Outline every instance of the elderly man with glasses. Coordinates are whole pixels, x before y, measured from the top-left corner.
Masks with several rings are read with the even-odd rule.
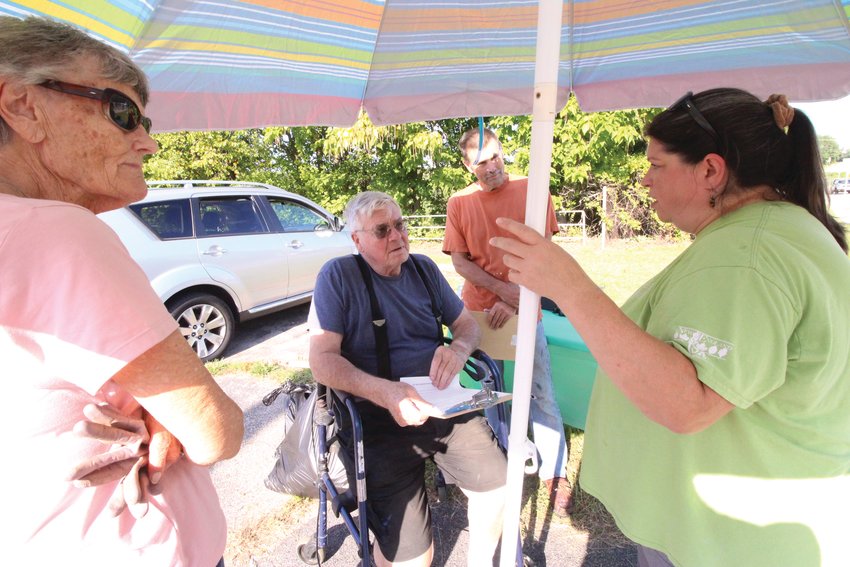
[[[4,502],[4,560],[9,565],[165,565],[210,567],[222,563],[227,527],[207,466],[237,454],[243,435],[242,411],[220,388],[189,347],[147,280],[116,236],[95,214],[127,205],[147,194],[141,160],[158,149],[142,109],[148,98],[147,79],[128,57],[74,28],[45,19],[0,17],[0,350],[5,380],[0,412],[7,463],[0,473]]]
[[[452,477],[467,496],[470,540],[469,565],[491,565],[501,529],[506,460],[483,416],[471,412],[449,419],[433,418],[436,410],[399,377],[428,375],[436,388],[445,388],[455,377],[479,342],[479,329],[434,262],[422,255],[410,255],[407,231],[399,206],[388,194],[369,191],[355,196],[346,208],[345,217],[359,254],[332,260],[323,267],[317,280],[310,317],[310,367],[317,382],[356,395],[363,422],[369,523],[377,541],[375,555],[376,565],[429,566],[434,553],[425,487],[425,461],[433,457],[445,474]],[[448,346],[441,344],[443,323],[452,331],[453,342]],[[352,440],[345,429],[339,436],[349,455],[353,453]]]

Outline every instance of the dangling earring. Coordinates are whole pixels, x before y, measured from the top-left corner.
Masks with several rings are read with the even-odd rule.
[[[715,208],[716,204],[716,197],[715,195],[711,195],[709,201],[710,206],[711,208]]]

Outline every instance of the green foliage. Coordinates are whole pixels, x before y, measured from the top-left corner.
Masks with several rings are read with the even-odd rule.
[[[839,161],[843,158],[843,153],[837,141],[832,136],[818,136],[818,145],[823,165],[828,165]]]
[[[236,131],[190,132],[159,134],[154,136],[160,147],[158,152],[146,160],[145,173],[148,178],[161,180],[174,179],[207,180],[211,179],[230,180],[245,179],[244,174],[269,162],[269,148],[263,141],[263,131],[257,129]]]
[[[364,113],[352,128],[306,127],[276,127],[228,132],[189,132],[155,135],[161,150],[146,161],[145,172],[147,179],[214,179],[255,181],[271,184],[313,199],[335,214],[341,214],[348,199],[363,190],[383,190],[394,197],[407,215],[444,214],[448,197],[475,179],[462,165],[457,145],[462,132],[477,125],[477,119],[456,119],[380,127],[373,125]],[[581,111],[573,97],[555,120],[550,189],[559,209],[587,211],[589,226],[598,227],[603,217],[613,238],[642,235],[676,236],[676,230],[659,222],[651,208],[647,192],[639,182],[645,168],[643,126],[658,110],[642,109],[587,114]],[[509,172],[527,175],[530,159],[531,117],[492,117],[484,122],[501,136]],[[602,187],[607,187],[606,212],[602,208]]]
[[[639,184],[646,168],[646,141],[643,135],[643,127],[660,109],[639,109],[609,112],[585,113],[581,111],[575,98],[571,97],[568,103],[556,118],[550,172],[550,189],[559,209],[587,211],[589,226],[599,227],[603,218],[612,237],[631,237],[639,235],[654,235],[673,236],[679,234],[675,228],[660,222],[651,207],[648,191]],[[530,159],[531,117],[495,117],[489,124],[499,133],[506,154],[512,163],[510,170],[515,173],[527,175]],[[603,213],[603,187],[606,188],[606,209]]]
[[[334,128],[329,131],[322,149],[337,160],[337,167],[344,170],[356,164],[359,182],[356,191],[345,191],[346,199],[361,190],[379,190],[392,195],[408,215],[443,214],[448,197],[459,188],[468,184],[468,174],[462,166],[454,147],[462,131],[454,120],[379,127],[374,126],[364,114],[354,126],[346,129]]]

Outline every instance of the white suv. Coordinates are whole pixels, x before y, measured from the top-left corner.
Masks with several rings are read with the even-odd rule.
[[[157,181],[148,183],[149,191],[145,198],[125,208],[99,215],[118,235],[149,278],[152,286],[176,320],[187,341],[204,362],[221,356],[232,338],[237,322],[310,301],[318,272],[326,260],[355,252],[349,231],[343,230],[341,220],[308,199],[272,186],[258,183],[214,181]]]

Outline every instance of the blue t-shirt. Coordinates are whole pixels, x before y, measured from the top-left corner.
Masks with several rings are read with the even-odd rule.
[[[437,324],[433,315],[428,290],[412,262],[409,258],[401,267],[400,275],[393,277],[380,276],[370,268],[376,297],[386,321],[393,378],[408,376],[422,376],[428,374],[435,349],[440,345]],[[321,329],[342,335],[341,355],[359,369],[373,375],[377,375],[378,361],[369,295],[355,256],[345,256],[328,261],[319,273],[314,292],[313,305]],[[463,304],[432,260],[422,255],[416,255],[416,259],[430,283],[444,324],[452,325],[462,311]]]

